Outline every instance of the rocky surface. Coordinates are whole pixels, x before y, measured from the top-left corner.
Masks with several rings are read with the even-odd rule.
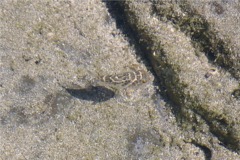
[[[195,1],[179,1],[175,3],[171,1],[118,1],[114,2],[94,0],[84,1],[14,1],[2,0],[0,7],[0,133],[0,159],[178,159],[240,159],[240,122],[239,115],[240,111],[239,86],[240,59],[239,24],[240,10],[238,1],[210,1],[199,3]],[[117,81],[120,79],[125,83],[127,78],[133,79],[126,86]],[[134,79],[139,80],[145,79],[140,83],[134,84]],[[102,77],[110,79],[100,83]],[[138,74],[139,69],[145,74]]]

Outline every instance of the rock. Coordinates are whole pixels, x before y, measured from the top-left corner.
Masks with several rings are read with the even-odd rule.
[[[239,17],[235,1],[221,2],[210,1],[206,4],[189,1],[181,1],[177,3],[161,1],[152,2],[144,1],[124,1],[115,2],[94,0],[90,1],[14,1],[2,0],[0,10],[0,108],[0,159],[221,159],[239,159],[239,118],[239,100],[238,96],[239,82],[238,27],[238,23],[231,20],[233,16]],[[106,77],[105,82],[111,82],[112,86],[105,83],[97,84],[91,83],[100,77]],[[133,68],[143,71],[148,80],[142,79],[141,72],[132,72]],[[119,79],[126,82],[126,86],[115,86]],[[227,23],[231,23],[231,32],[226,28]],[[140,83],[135,86],[135,79]],[[226,19],[226,24],[221,18]]]

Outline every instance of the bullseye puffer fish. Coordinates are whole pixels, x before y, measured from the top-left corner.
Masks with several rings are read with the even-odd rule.
[[[75,87],[68,88],[70,87],[64,87],[67,91],[68,93],[77,98],[85,100],[92,101],[95,103],[98,103],[106,101],[114,97],[120,90],[124,88],[133,86],[137,86],[151,82],[150,74],[146,71],[140,69],[136,70],[135,71],[134,69],[127,72],[125,72],[118,74],[111,75],[107,75],[92,79],[88,83],[85,87],[81,87],[73,88]]]
[[[146,71],[142,70],[131,70],[131,71],[118,74],[101,76],[100,81],[105,83],[111,85],[126,87],[126,86],[142,84],[147,83],[150,79],[150,78]]]

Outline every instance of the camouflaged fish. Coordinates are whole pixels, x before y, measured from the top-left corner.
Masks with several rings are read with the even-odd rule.
[[[123,88],[130,86],[134,86],[142,84],[144,84],[150,81],[150,78],[147,72],[143,70],[132,70],[130,71],[118,74],[111,75],[107,75],[100,77],[100,78],[97,82],[97,84],[101,84],[109,86],[114,88],[118,87]]]
[[[106,101],[112,98],[122,89],[126,87],[134,86],[138,86],[152,81],[147,71],[142,70],[138,69],[138,70],[133,69],[130,71],[118,74],[102,76],[96,79],[93,79],[89,81],[88,77],[85,77],[89,84],[84,87],[74,87],[68,88],[70,87],[64,87],[68,93],[77,98],[85,100],[92,101],[95,103]]]

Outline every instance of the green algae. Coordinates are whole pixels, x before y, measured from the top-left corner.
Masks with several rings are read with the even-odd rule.
[[[229,42],[225,38],[225,41],[217,37],[217,33],[211,25],[204,17],[197,13],[195,9],[189,5],[187,1],[180,1],[176,4],[169,2],[164,2],[160,1],[153,5],[153,13],[158,15],[162,21],[170,21],[175,28],[178,28],[187,35],[191,37],[192,42],[195,48],[197,48],[206,54],[212,62],[224,68],[230,72],[235,78],[240,79],[239,67],[240,62],[239,60],[238,53],[236,53],[231,50]],[[175,10],[180,9],[181,11],[180,13]]]
[[[223,46],[221,40],[218,40],[213,32],[209,31],[209,27],[204,19],[197,15],[192,17],[186,16],[183,18],[176,16],[172,16],[171,13],[160,13],[167,15],[168,19],[176,23],[180,30],[172,29],[174,25],[161,20],[156,20],[151,4],[146,5],[140,3],[130,2],[126,2],[121,4],[125,10],[126,16],[131,26],[141,40],[140,43],[150,60],[161,84],[160,87],[163,86],[167,89],[164,91],[171,101],[180,106],[180,108],[176,109],[176,113],[180,119],[184,117],[189,120],[193,119],[193,114],[199,115],[209,126],[211,132],[218,136],[222,142],[235,151],[239,151],[240,147],[240,133],[235,131],[239,130],[239,123],[237,102],[233,100],[230,93],[237,87],[237,82],[229,77],[224,71],[221,71],[220,77],[216,76],[212,77],[214,80],[208,80],[204,76],[212,65],[207,59],[199,59],[196,55],[202,52],[208,52],[205,50],[210,50],[215,54],[214,57],[217,57],[215,53],[217,53],[218,57],[222,55],[231,55],[227,47]],[[225,64],[226,58],[224,58],[224,65],[226,66],[233,67],[231,62]],[[218,65],[223,66],[219,59],[214,58],[214,60],[218,61]],[[223,93],[218,93],[220,89]],[[173,11],[170,7],[169,11]],[[224,87],[228,85],[228,89]],[[218,53],[221,49],[221,54]],[[191,40],[187,37],[191,37]]]

